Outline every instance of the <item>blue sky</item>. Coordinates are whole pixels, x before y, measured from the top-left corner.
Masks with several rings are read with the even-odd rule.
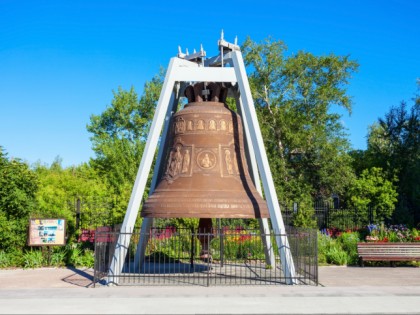
[[[0,0],[0,143],[11,157],[20,158],[30,163],[38,161],[49,164],[58,156],[62,157],[64,166],[76,165],[88,161],[93,154],[86,126],[91,114],[100,114],[110,103],[113,96],[112,91],[120,87],[128,90],[132,85],[141,94],[144,83],[157,73],[160,66],[166,67],[170,58],[176,55],[178,45],[191,51],[202,43],[209,57],[217,54],[217,41],[223,28],[226,40],[231,41],[237,36],[241,44],[248,35],[255,41],[260,41],[269,36],[285,41],[290,55],[302,49],[317,55],[331,54],[349,55],[360,63],[359,71],[352,78],[347,92],[354,99],[352,116],[344,114],[342,120],[349,133],[349,139],[355,149],[365,149],[368,126],[384,115],[391,106],[412,98],[416,91],[416,79],[420,77],[420,24],[419,19],[420,1],[368,1],[323,1],[246,1],[199,2],[151,1],[92,1],[85,0],[59,1],[30,1]]]

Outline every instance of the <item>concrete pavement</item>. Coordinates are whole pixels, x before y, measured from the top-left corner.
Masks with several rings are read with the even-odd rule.
[[[355,267],[319,267],[320,286],[265,286],[207,287],[188,286],[166,287],[110,287],[100,286],[92,289],[92,270],[46,268],[31,270],[0,270],[0,314],[182,314],[420,314],[420,268],[402,267],[395,268]]]

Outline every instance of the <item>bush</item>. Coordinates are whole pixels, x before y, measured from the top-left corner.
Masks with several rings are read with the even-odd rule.
[[[326,255],[327,262],[331,264],[342,265],[346,265],[348,261],[348,256],[346,252],[339,246],[335,245],[337,246],[332,246],[327,250]]]
[[[4,251],[0,251],[0,268],[6,268],[10,266],[10,263],[9,258],[6,252]]]
[[[318,236],[318,263],[321,264],[350,265],[357,264],[358,260],[357,243],[360,237],[358,232],[345,232],[340,234],[335,238],[325,234],[319,233]]]
[[[83,253],[80,260],[80,266],[81,266],[89,268],[93,268],[94,266],[94,253],[93,251],[89,249],[85,249],[83,252]]]
[[[259,235],[247,230],[235,229],[237,230],[226,230],[224,233],[223,241],[224,259],[243,259],[245,260],[250,259],[264,259],[265,256],[261,238]],[[211,247],[214,251],[213,256],[214,259],[220,259],[220,238],[216,237],[211,242]]]
[[[331,244],[333,241],[333,239],[327,235],[319,233],[318,234],[318,263],[321,264],[327,264],[327,261],[326,254],[331,245]]]
[[[45,259],[44,259],[42,251],[38,250],[34,250],[31,248],[30,250],[25,252],[23,256],[23,266],[25,269],[28,268],[37,268],[42,267],[45,263]]]
[[[352,265],[354,265],[358,263],[358,259],[357,244],[360,240],[360,237],[358,232],[344,232],[337,238],[337,242],[341,245],[342,250],[346,252],[347,258],[347,264]]]
[[[67,249],[64,247],[55,247],[51,255],[50,265],[56,267],[62,267],[66,265]]]
[[[87,248],[83,249],[81,244],[70,244],[66,246],[67,262],[68,265],[76,267],[81,266],[91,268],[94,266],[94,252],[90,249]]]

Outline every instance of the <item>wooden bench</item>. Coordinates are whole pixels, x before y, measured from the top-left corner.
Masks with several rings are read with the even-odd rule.
[[[363,268],[363,261],[390,261],[392,266],[394,266],[396,261],[420,261],[420,242],[416,243],[384,243],[375,242],[371,243],[358,243],[357,248],[360,261],[360,264]]]

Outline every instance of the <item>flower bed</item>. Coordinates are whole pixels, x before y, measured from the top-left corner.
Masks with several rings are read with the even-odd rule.
[[[410,229],[403,225],[394,225],[388,226],[371,224],[367,226],[368,231],[368,235],[366,235],[365,240],[367,242],[376,242],[385,243],[392,242],[390,243],[401,242],[420,242],[420,231],[414,228]]]

